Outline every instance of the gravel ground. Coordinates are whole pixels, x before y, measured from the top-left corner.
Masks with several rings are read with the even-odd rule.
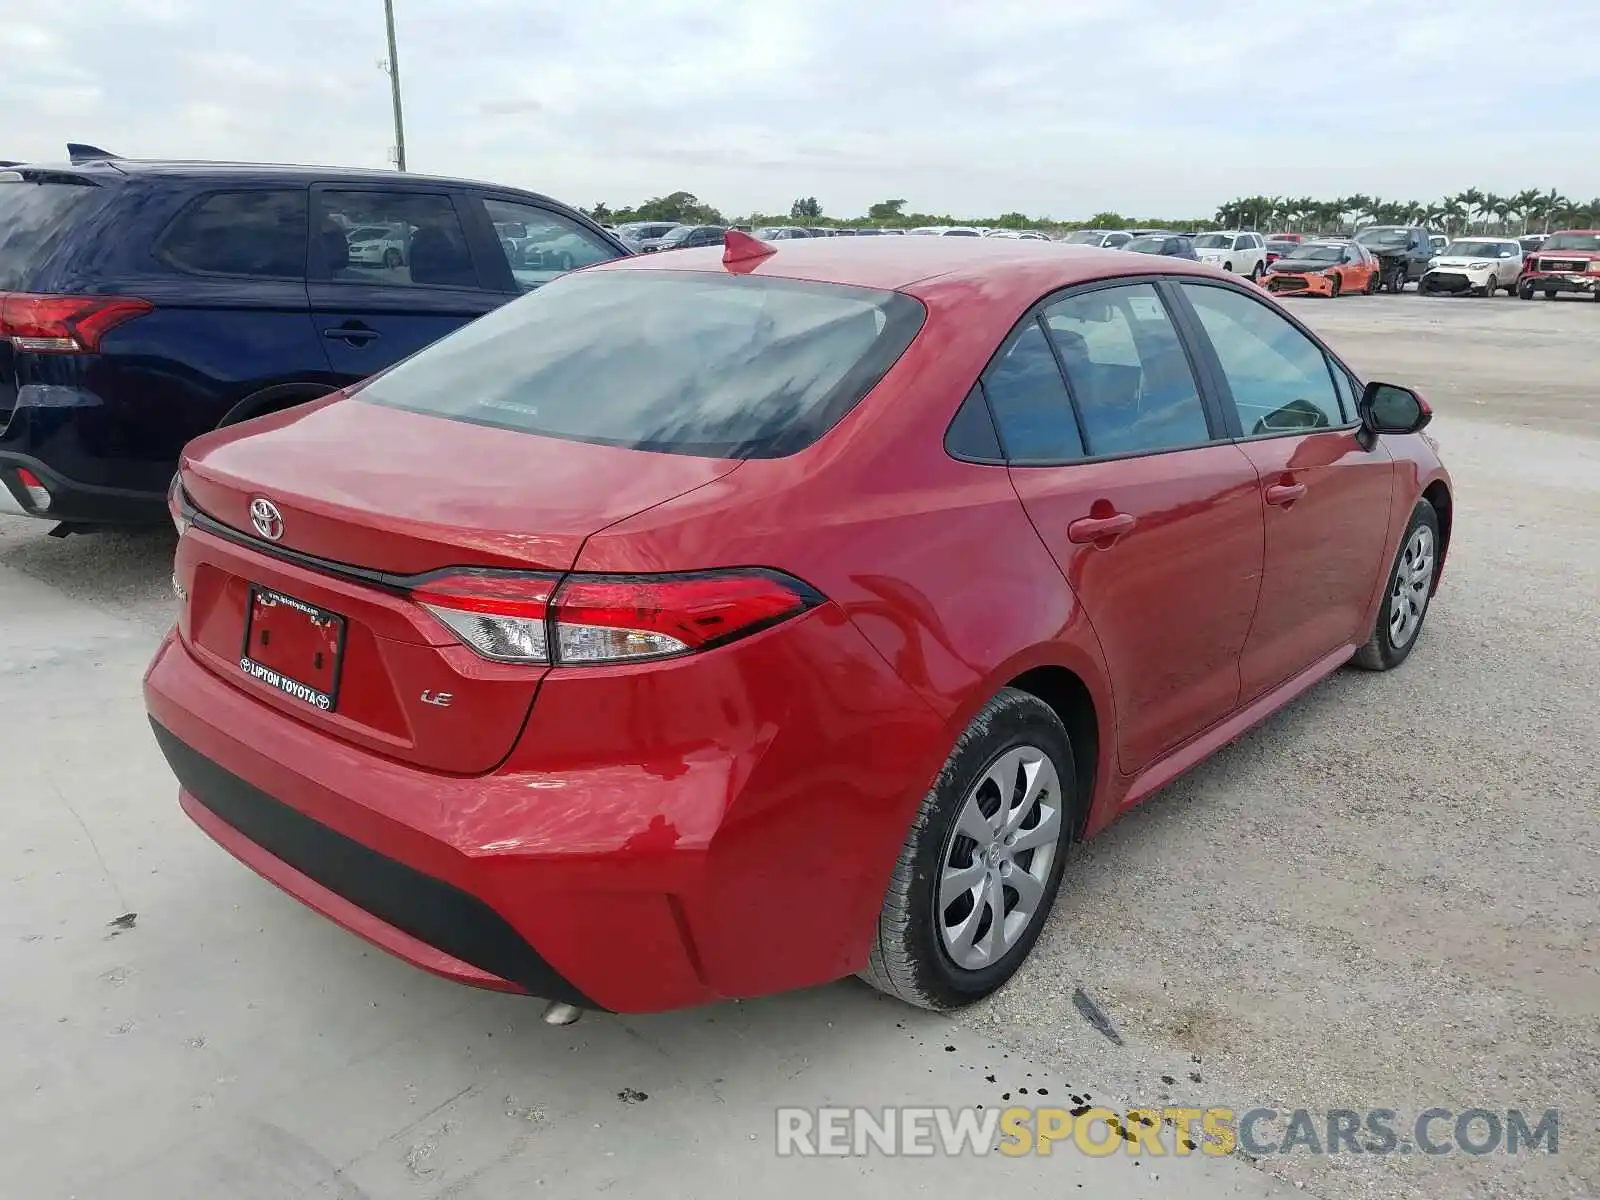
[[[1421,387],[1440,414],[1435,427],[1458,487],[1456,534],[1442,589],[1416,653],[1390,676],[1343,672],[1077,852],[1050,926],[1017,981],[959,1023],[898,1020],[851,984],[714,1018],[746,1061],[722,1065],[709,1045],[683,1050],[697,1026],[682,1016],[627,1023],[614,1046],[586,1020],[579,1045],[614,1072],[637,1044],[659,1086],[714,1121],[693,1072],[787,1079],[829,1063],[835,1082],[819,1094],[836,1103],[878,1042],[839,1043],[816,1027],[848,1019],[891,1039],[952,1039],[974,1081],[1009,1052],[1011,1073],[962,1093],[993,1104],[1024,1060],[1071,1090],[1142,1103],[1398,1110],[1402,1126],[1424,1108],[1562,1110],[1559,1155],[1263,1157],[1259,1174],[1326,1197],[1589,1197],[1600,1193],[1600,829],[1595,748],[1600,742],[1600,357],[1600,305],[1403,296],[1296,305],[1361,372]],[[278,1099],[291,1077],[339,1097],[319,1122],[275,1114],[272,1137],[249,1141],[248,1161],[196,1176],[235,1183],[215,1195],[500,1195],[511,1182],[532,1187],[527,1128],[475,1145],[460,1178],[410,1161],[479,1127],[449,1107],[488,1088],[506,1041],[481,1044],[512,1012],[506,999],[452,989],[373,955],[249,877],[175,817],[159,759],[144,745],[125,762],[59,761],[23,725],[11,727],[6,778],[101,780],[118,807],[76,816],[100,865],[113,889],[147,862],[169,903],[182,905],[186,878],[218,903],[139,947],[134,934],[84,948],[71,967],[85,997],[71,1002],[111,1023],[123,982],[198,970],[195,996],[158,995],[170,1038],[155,1044],[65,1017],[43,1028],[77,1073],[57,1107],[97,1092],[121,1047],[124,1070],[179,1086],[199,1050],[174,1017],[233,1005],[211,1034],[244,1032],[190,1111],[128,1119],[151,1144],[195,1122],[215,1140],[230,1086]],[[34,523],[0,520],[0,601],[11,579],[104,615],[79,648],[55,648],[46,624],[10,629],[0,671],[71,670],[72,712],[137,727],[137,664],[168,620],[171,535],[164,531],[51,540]],[[285,1127],[326,1155],[385,1110],[380,1083],[441,1107],[436,1129],[396,1135],[392,1185],[353,1191],[315,1164],[298,1166],[301,1191],[252,1183]],[[90,857],[53,873],[6,859],[24,913],[58,912],[61,929],[101,872]],[[386,1005],[371,1038],[338,1014],[370,993]],[[1072,999],[1081,988],[1119,1031],[1120,1046],[1094,1031]],[[571,1183],[643,1178],[574,1168],[570,1156],[548,1170]],[[306,1040],[335,1041],[336,1074],[310,1068]],[[23,850],[70,840],[40,817]],[[786,1093],[770,1081],[745,1091],[746,1111]],[[52,1192],[35,1145],[29,1199]],[[97,1158],[124,1166],[164,1160],[100,1148]],[[148,1169],[122,1195],[161,1194]],[[219,946],[234,975],[215,975],[206,945]],[[38,1015],[11,995],[7,1025]],[[927,1074],[943,1081],[950,1060],[934,1052]],[[883,1079],[921,1078],[898,1058]],[[545,1084],[567,1078],[544,1061]],[[258,1125],[272,1104],[244,1110]],[[115,1081],[135,1109],[139,1090]],[[22,689],[3,693],[21,715]]]

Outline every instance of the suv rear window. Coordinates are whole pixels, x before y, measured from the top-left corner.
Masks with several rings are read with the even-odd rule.
[[[0,291],[27,291],[34,286],[34,277],[80,220],[88,216],[104,199],[104,189],[94,185],[57,182],[37,182],[10,172],[0,172]]]
[[[507,429],[621,447],[726,458],[766,458],[794,453],[819,438],[872,388],[910,343],[925,319],[921,303],[902,294],[855,287],[748,276],[657,271],[601,271],[564,276],[460,329],[359,389],[362,401]]]

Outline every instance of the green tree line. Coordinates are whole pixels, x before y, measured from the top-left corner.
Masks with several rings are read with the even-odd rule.
[[[796,198],[787,213],[749,213],[730,216],[687,191],[675,191],[631,207],[597,203],[585,212],[608,225],[636,221],[673,221],[700,224],[763,226],[802,222],[815,226],[869,226],[909,228],[933,225],[960,225],[1065,232],[1079,228],[1119,228],[1142,227],[1181,229],[1246,227],[1268,231],[1333,232],[1363,224],[1420,224],[1452,234],[1468,232],[1524,233],[1565,228],[1600,227],[1600,197],[1577,203],[1556,191],[1531,189],[1508,196],[1473,189],[1432,202],[1392,201],[1361,194],[1331,199],[1255,196],[1233,199],[1204,216],[1134,216],[1104,210],[1081,220],[1060,220],[1014,212],[982,217],[907,211],[907,199],[889,199],[870,205],[866,213],[857,217],[827,216],[816,196]]]

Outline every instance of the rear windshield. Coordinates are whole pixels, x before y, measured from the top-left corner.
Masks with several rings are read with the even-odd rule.
[[[853,287],[747,276],[657,271],[603,271],[566,275],[464,327],[359,389],[362,401],[511,430],[622,447],[724,458],[766,458],[794,453],[819,438],[870,390],[910,343],[925,319],[922,304],[903,294]]]
[[[78,220],[89,213],[103,198],[103,189],[90,185],[33,182],[9,172],[0,172],[0,291],[26,291],[33,287],[34,277],[73,229]]]

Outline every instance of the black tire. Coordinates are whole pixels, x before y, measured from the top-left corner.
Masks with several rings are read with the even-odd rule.
[[[1330,298],[1335,299],[1339,298],[1342,293],[1342,276],[1335,274],[1332,278],[1331,283]]]
[[[868,965],[860,977],[880,991],[919,1007],[941,1012],[973,1003],[999,989],[1025,960],[1047,920],[1057,892],[1079,812],[1073,751],[1066,729],[1053,709],[1029,693],[1006,687],[990,700],[965,729],[915,816],[896,863],[882,907]],[[936,911],[941,872],[961,841],[972,842],[956,830],[960,814],[986,774],[1009,750],[1032,746],[1051,761],[1059,787],[1053,857],[1030,923],[993,964],[973,970],[956,964],[937,926],[950,910]],[[1012,911],[1012,892],[1005,890],[1001,906]],[[981,863],[981,845],[973,851],[972,866]]]
[[[1543,295],[1546,300],[1555,300],[1557,295],[1556,291],[1552,289],[1547,289],[1543,291]]]
[[[1534,294],[1533,289],[1530,284],[1519,284],[1515,293],[1520,300],[1531,300]]]
[[[1370,295],[1378,294],[1381,284],[1381,275],[1376,270],[1369,273],[1367,284],[1364,290],[1365,294]]]
[[[1438,570],[1441,546],[1439,522],[1432,504],[1419,499],[1400,543],[1394,563],[1386,578],[1384,598],[1368,642],[1351,658],[1352,664],[1365,670],[1386,671],[1402,664],[1415,647],[1427,615]],[[1417,559],[1411,553],[1420,532],[1425,530],[1427,542],[1426,580],[1415,575]],[[1407,602],[1415,619],[1408,623],[1396,615],[1401,602]]]
[[[1265,268],[1264,263],[1258,261],[1250,273],[1249,277],[1252,282],[1259,283],[1261,279],[1265,274]],[[1597,293],[1597,298],[1600,298],[1600,293]]]
[[[1424,296],[1431,295],[1435,289],[1425,275],[1418,283],[1418,294]]]
[[[1494,298],[1499,290],[1498,278],[1492,274],[1484,288],[1482,295],[1486,298]]]
[[[391,247],[385,251],[383,260],[386,268],[395,269],[402,265],[403,259],[400,251],[397,248]]]

